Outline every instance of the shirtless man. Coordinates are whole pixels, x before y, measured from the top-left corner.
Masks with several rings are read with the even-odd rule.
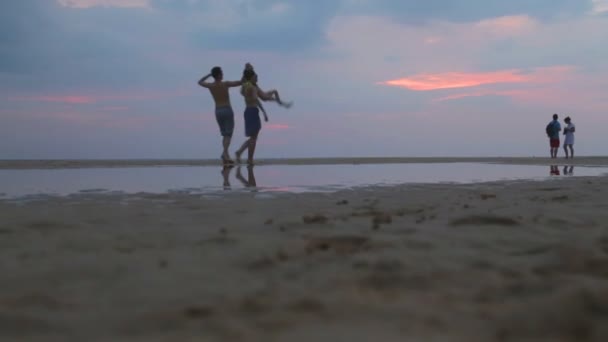
[[[234,163],[230,158],[228,150],[234,130],[234,114],[230,103],[229,90],[230,87],[237,87],[242,85],[242,81],[223,81],[223,73],[221,68],[217,66],[212,68],[211,73],[199,80],[198,84],[203,87],[209,89],[215,103],[215,112],[216,120],[219,126],[221,134],[223,138],[223,151],[221,157],[224,164],[230,164]],[[205,82],[211,77],[215,78],[213,82]]]

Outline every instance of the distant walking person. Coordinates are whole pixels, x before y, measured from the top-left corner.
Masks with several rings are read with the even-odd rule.
[[[546,132],[550,140],[550,148],[551,158],[557,158],[557,154],[560,146],[560,138],[559,134],[561,131],[561,126],[558,120],[558,115],[554,113],[553,119],[546,127]]]
[[[571,122],[571,118],[567,116],[564,120],[567,126],[564,129],[565,140],[563,146],[565,152],[566,158],[567,160],[569,155],[568,152],[568,147],[570,151],[570,158],[574,158],[574,149],[573,151],[574,139],[575,125]]]
[[[221,155],[221,158],[224,164],[233,164],[234,162],[230,158],[228,150],[234,130],[234,114],[230,103],[229,90],[230,87],[237,87],[242,85],[242,81],[223,81],[223,72],[221,68],[217,66],[212,68],[211,73],[203,77],[198,83],[201,86],[209,89],[215,103],[215,115],[223,140],[223,151]],[[214,82],[205,82],[210,77],[214,77]]]

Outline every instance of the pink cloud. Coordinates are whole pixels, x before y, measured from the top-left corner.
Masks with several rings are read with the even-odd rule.
[[[608,111],[608,101],[605,101],[605,95],[602,87],[595,87],[585,88],[584,84],[589,84],[588,80],[581,79],[577,80],[572,81],[576,86],[572,87],[571,83],[565,84],[561,84],[539,85],[522,89],[509,89],[505,90],[491,89],[487,89],[469,92],[452,94],[432,100],[436,103],[447,101],[456,100],[470,97],[499,96],[507,97],[518,103],[527,104],[539,104],[553,108],[557,107],[562,108],[575,108],[578,110],[584,110],[602,112]]]
[[[452,72],[436,74],[420,74],[409,77],[382,82],[379,84],[390,86],[400,87],[418,91],[425,91],[443,89],[471,87],[487,84],[502,83],[520,83],[526,80],[525,76],[518,74],[518,70],[508,70],[506,71],[480,73],[470,73]]]
[[[266,124],[265,127],[266,128],[270,130],[285,130],[290,129],[290,126],[286,124]]]
[[[178,91],[169,91],[165,92],[161,91],[146,91],[124,92],[117,94],[102,94],[98,93],[93,95],[87,94],[52,95],[30,95],[9,97],[8,100],[13,101],[40,102],[46,102],[70,104],[92,104],[107,101],[119,101],[142,100],[152,100],[177,97],[190,95],[191,91],[176,90]],[[113,106],[115,107],[107,107],[115,110],[123,110],[128,107]]]
[[[487,19],[480,21],[475,24],[475,28],[483,32],[501,35],[510,35],[527,33],[533,30],[537,26],[537,22],[527,15],[521,15],[517,16],[506,16]]]
[[[65,110],[59,111],[49,111],[41,110],[39,111],[31,111],[19,113],[18,118],[21,120],[46,120],[65,123],[78,126],[85,127],[138,130],[144,129],[153,124],[167,125],[170,124],[180,123],[180,120],[173,120],[166,119],[166,122],[160,122],[165,119],[150,116],[142,117],[133,117],[121,115],[116,115],[105,112],[86,112]],[[183,126],[193,126],[190,122]]]
[[[557,66],[555,67],[537,68],[528,73],[520,69],[505,70],[490,72],[467,73],[461,72],[452,72],[433,74],[420,74],[409,77],[381,82],[377,84],[404,88],[416,91],[427,91],[444,89],[463,88],[474,87],[484,85],[504,83],[542,83],[551,82],[563,78],[564,74],[570,73],[575,68],[568,66]]]
[[[48,102],[58,103],[75,104],[91,104],[97,101],[94,97],[88,96],[69,95],[63,96],[60,95],[56,96],[51,95],[51,96],[46,95],[44,96],[28,96],[12,97],[8,100],[15,101]]]

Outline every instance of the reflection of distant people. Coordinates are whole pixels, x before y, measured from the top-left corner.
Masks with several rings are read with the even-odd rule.
[[[556,165],[551,165],[550,168],[550,175],[553,176],[558,176],[560,175],[560,171],[558,166]]]
[[[550,140],[550,148],[551,158],[557,158],[558,150],[560,146],[560,138],[559,134],[561,130],[561,126],[558,120],[558,115],[554,113],[553,119],[546,127],[546,132]]]
[[[237,168],[236,178],[246,187],[250,187],[254,188],[258,186],[256,182],[255,177],[253,170],[254,166],[252,165],[248,165],[247,168],[248,172],[248,176],[246,180],[241,173],[241,168],[239,165]]]
[[[574,166],[572,165],[570,166],[564,166],[563,171],[562,171],[564,175],[573,175],[573,170]]]
[[[574,158],[573,144],[574,146],[574,137],[575,127],[574,123],[571,122],[571,117],[567,117],[563,120],[566,124],[566,126],[563,133],[565,136],[565,138],[563,146],[565,153],[566,157],[564,158],[568,159],[568,147],[570,151],[570,158]]]

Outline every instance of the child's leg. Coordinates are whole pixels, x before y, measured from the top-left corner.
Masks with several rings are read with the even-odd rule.
[[[291,107],[292,103],[288,102],[288,103],[283,102],[280,98],[280,96],[278,90],[274,89],[271,90],[267,93],[270,94],[273,99],[274,100],[280,105],[287,108]]]

